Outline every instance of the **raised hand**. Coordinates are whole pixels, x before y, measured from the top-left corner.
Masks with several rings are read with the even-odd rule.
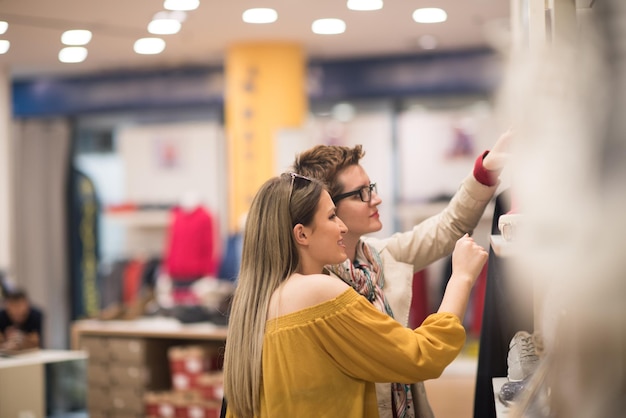
[[[510,128],[500,136],[488,154],[483,158],[483,167],[490,171],[501,171],[506,165],[510,158],[510,145],[514,135],[512,130]]]
[[[488,257],[487,251],[476,243],[468,234],[466,234],[457,241],[452,257],[452,269],[453,277],[465,278],[470,280],[472,285],[474,284]]]

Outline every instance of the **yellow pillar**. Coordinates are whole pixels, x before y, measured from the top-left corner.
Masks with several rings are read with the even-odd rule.
[[[228,49],[225,64],[226,87],[225,98],[225,122],[229,160],[229,186],[230,229],[236,231],[239,218],[246,213],[254,195],[262,183],[275,174],[275,144],[274,137],[278,129],[302,126],[307,110],[307,103],[305,69],[306,67],[303,49],[298,44],[277,42],[238,43]]]

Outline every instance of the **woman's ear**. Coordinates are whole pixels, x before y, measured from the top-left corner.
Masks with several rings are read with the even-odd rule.
[[[308,245],[308,234],[305,227],[301,224],[294,225],[293,232],[296,243],[300,244],[301,245]]]

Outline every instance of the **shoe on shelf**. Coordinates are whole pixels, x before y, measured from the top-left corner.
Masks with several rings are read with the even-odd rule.
[[[499,216],[498,221],[498,228],[500,231],[502,238],[506,241],[515,241],[518,235],[523,224],[524,215],[519,213],[506,212],[508,213]]]
[[[499,401],[506,406],[510,406],[515,401],[519,394],[523,391],[526,386],[527,380],[508,382],[503,384],[498,394]]]
[[[532,335],[533,343],[535,347],[535,350],[539,358],[541,358],[544,350],[544,343],[543,336],[541,332],[535,331]]]
[[[507,359],[508,373],[508,378],[509,382],[520,382],[531,376],[538,366],[539,359],[534,342],[533,336],[529,333],[525,331],[518,331],[510,341]]]

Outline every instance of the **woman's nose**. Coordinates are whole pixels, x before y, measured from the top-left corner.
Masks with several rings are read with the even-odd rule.
[[[339,222],[340,230],[342,233],[346,233],[348,230],[347,226],[345,224],[341,219],[342,218],[337,217],[337,218]]]

